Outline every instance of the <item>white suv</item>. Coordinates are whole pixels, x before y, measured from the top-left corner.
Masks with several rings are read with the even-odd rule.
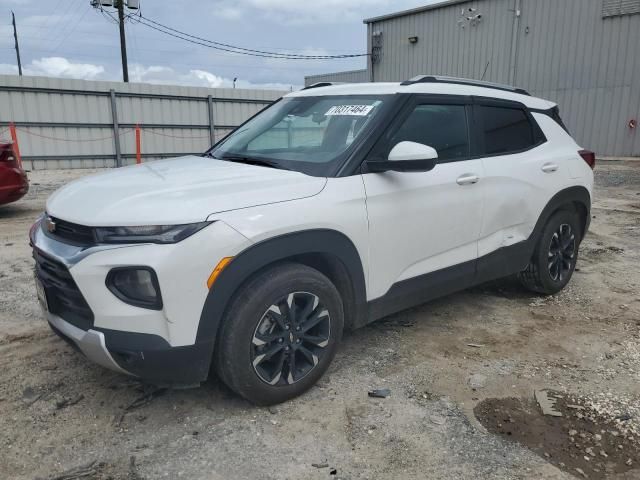
[[[310,388],[328,368],[345,328],[352,329],[422,302],[496,278],[518,274],[526,288],[548,295],[560,291],[574,272],[580,243],[589,226],[595,156],[577,145],[562,125],[556,105],[511,87],[442,77],[424,76],[401,83],[318,85],[290,94],[253,117],[203,155],[132,166],[80,179],[57,191],[47,202],[46,213],[29,232],[36,262],[36,286],[51,327],[92,360],[104,366],[154,382],[192,384],[205,380],[212,366],[231,389],[256,404],[272,404],[292,398]]]

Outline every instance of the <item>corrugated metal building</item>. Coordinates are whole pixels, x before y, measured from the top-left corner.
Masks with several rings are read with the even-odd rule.
[[[472,1],[450,0],[445,2],[366,20],[369,52],[368,81],[401,81],[419,74],[437,74],[479,79],[516,85],[527,89],[534,95],[558,102],[566,124],[580,143],[604,156],[640,156],[640,128],[631,126],[640,118],[640,0],[478,0]],[[316,74],[313,81],[349,81],[349,75],[342,77],[335,73],[326,78]]]
[[[368,82],[370,77],[367,69],[362,69],[360,70],[355,70],[323,74],[317,75],[305,76],[305,87],[319,82],[335,82],[358,83]]]

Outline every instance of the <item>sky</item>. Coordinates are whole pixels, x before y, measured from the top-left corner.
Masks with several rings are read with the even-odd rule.
[[[206,39],[253,49],[300,54],[327,55],[366,53],[366,29],[362,19],[428,4],[435,0],[140,0],[141,12],[147,18]],[[0,0],[0,74],[18,74],[11,23],[11,11],[15,11],[24,74],[96,80],[122,80],[118,26],[112,19],[91,7],[89,0]],[[328,60],[287,60],[239,55],[188,43],[166,35],[134,21],[128,21],[126,25],[130,81],[213,87],[231,87],[233,78],[237,77],[237,88],[252,88],[297,89],[303,84],[305,75],[366,68],[366,57]]]

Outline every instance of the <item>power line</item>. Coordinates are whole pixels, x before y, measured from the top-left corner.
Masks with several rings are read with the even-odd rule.
[[[56,30],[54,34],[46,38],[46,41],[48,45],[58,44],[59,42],[64,36],[68,30],[68,28],[72,23],[81,14],[79,10],[72,11],[74,4],[79,0],[70,0],[66,6],[67,8],[61,16],[59,22],[60,28]]]
[[[77,20],[61,39],[58,43],[52,50],[57,51],[74,32],[76,28],[82,21],[86,16],[91,9],[92,8],[88,7],[81,16],[78,17]]]
[[[62,6],[65,0],[59,0],[54,9],[50,10],[53,12],[57,12],[51,16],[54,17],[59,17],[56,21],[52,22],[48,21],[46,26],[40,23],[34,28],[38,28],[38,39],[41,40],[46,36],[46,32],[47,28],[53,29],[56,34],[60,33],[60,25],[65,18],[64,16],[60,16],[56,13],[60,11]],[[69,7],[72,5],[74,0],[70,0]],[[70,13],[70,8],[67,8],[67,13]],[[48,20],[51,17],[47,17]]]
[[[103,17],[104,17],[110,22],[115,24],[119,24],[119,21],[108,12],[102,9],[100,9],[100,11]]]
[[[73,50],[66,51],[70,58],[93,59],[118,60],[117,55],[105,55],[94,53],[90,53]],[[181,62],[173,60],[170,64],[188,67],[192,69],[198,69],[205,70],[212,66],[207,63]],[[248,69],[254,71],[261,68],[254,65],[235,63],[222,63],[216,67],[219,68]],[[269,66],[268,70],[289,71],[299,71],[296,67],[273,66]],[[180,52],[160,50],[142,49],[137,49],[142,52],[149,52],[171,54],[181,53]],[[30,51],[45,54],[55,53],[52,49],[47,49],[31,48]],[[14,51],[14,47],[6,47],[6,51]],[[106,44],[98,44],[107,47],[113,46]],[[226,56],[226,58],[232,58],[232,56]]]
[[[39,33],[42,32],[46,32],[41,35],[34,36],[21,34],[20,39],[31,39],[35,40],[41,38],[49,30],[57,30],[57,26],[47,26],[40,24],[33,24],[24,22],[20,22],[20,26],[21,30],[28,29],[37,29]],[[104,31],[99,31],[76,28],[75,31],[77,33],[90,35],[92,37],[112,37],[112,34]],[[137,35],[137,40],[151,40],[155,42],[161,41],[174,43],[172,39],[168,38],[165,40],[158,40],[158,37],[151,33],[151,35]],[[276,50],[290,51],[291,50],[281,47],[274,47],[267,47]],[[334,49],[329,49],[323,48],[323,50],[330,52],[339,52],[344,50]],[[134,19],[131,23],[138,23]],[[172,52],[176,54],[180,52]]]
[[[293,60],[323,60],[364,57],[369,54],[352,54],[330,55],[312,55],[283,53],[250,49],[220,42],[213,41],[175,29],[145,17],[140,14],[135,21],[141,24],[165,34],[191,43],[196,44],[210,48],[237,54],[267,58],[275,58]]]
[[[367,54],[351,54],[329,55],[310,55],[257,50],[232,45],[207,39],[181,31],[165,25],[143,16],[140,14],[138,21],[143,20],[151,23],[157,26],[190,38],[228,49],[233,49],[234,53],[238,53],[247,55],[254,54],[263,54],[258,56],[280,57],[298,59],[327,59],[350,58],[367,56]],[[222,49],[228,52],[229,50]]]

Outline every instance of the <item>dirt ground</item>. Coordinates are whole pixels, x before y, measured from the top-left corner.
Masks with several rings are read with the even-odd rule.
[[[64,183],[89,171],[32,172],[32,190],[25,200],[0,209],[0,479],[66,478],[133,479],[177,478],[198,479],[554,479],[587,478],[640,479],[638,455],[632,456],[640,420],[640,162],[602,162],[597,168],[597,187],[591,230],[583,244],[576,274],[567,289],[554,297],[539,297],[526,292],[512,280],[499,281],[414,308],[347,335],[328,374],[304,396],[274,408],[258,408],[238,399],[214,378],[196,390],[158,390],[89,363],[50,332],[39,311],[32,279],[32,262],[26,231],[43,208],[46,197]],[[547,388],[571,399],[557,404],[564,417],[540,417],[533,391]],[[595,437],[614,430],[625,439],[621,454],[604,457],[598,450],[581,452],[586,437],[608,449],[618,448],[614,439]],[[580,432],[567,417],[584,414],[597,422]],[[389,398],[369,398],[366,393],[373,388],[390,388]],[[600,467],[586,459],[577,468],[579,457],[597,457]],[[572,460],[558,461],[562,450]]]

